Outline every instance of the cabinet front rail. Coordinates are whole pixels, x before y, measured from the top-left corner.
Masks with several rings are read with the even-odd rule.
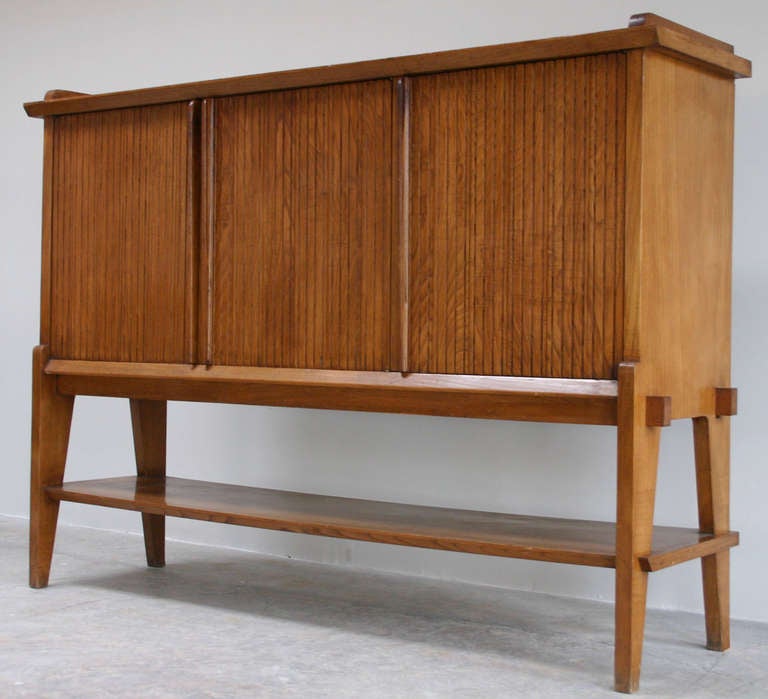
[[[454,374],[402,374],[398,372],[356,371],[222,366],[65,360],[52,359],[46,364],[45,372],[58,378],[58,392],[65,395],[93,395],[158,400],[179,400],[448,416],[605,425],[616,425],[617,381],[609,380],[460,375]]]

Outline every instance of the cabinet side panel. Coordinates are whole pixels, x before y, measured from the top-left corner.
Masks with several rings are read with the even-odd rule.
[[[40,331],[39,336],[41,345],[50,345],[51,319],[51,258],[52,236],[52,210],[53,166],[55,117],[46,117],[44,124],[44,145],[43,168],[42,199],[41,282],[40,305]]]
[[[192,244],[188,218],[188,129],[187,104],[177,104],[57,117],[55,124],[52,231],[51,353],[57,357],[93,360],[165,362],[188,362],[189,322],[187,247]]]
[[[213,360],[215,364],[305,368],[387,370],[390,350],[390,271],[392,228],[392,113],[393,86],[387,80],[223,98],[215,102],[215,162],[216,182],[213,245]]]
[[[624,197],[625,55],[608,54],[413,78],[411,106],[410,293],[409,359],[411,371],[422,372],[588,378],[613,378],[622,355],[623,225]]]
[[[647,373],[648,390],[672,397],[672,416],[676,418],[714,413],[714,386],[730,386],[731,268],[731,230],[732,224],[734,81],[662,54],[649,51],[644,55],[642,109],[642,194],[640,218],[641,257],[633,263],[640,266],[639,358]]]

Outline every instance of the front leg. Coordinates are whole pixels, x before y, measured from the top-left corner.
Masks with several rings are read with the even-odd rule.
[[[44,489],[49,486],[61,485],[64,475],[74,400],[74,396],[58,394],[56,377],[44,373],[49,357],[48,347],[40,344],[33,351],[32,412],[30,515],[29,582],[32,588],[42,588],[48,585],[59,510],[59,502],[50,498]]]
[[[647,426],[645,397],[639,394],[636,383],[637,366],[623,363],[619,368],[617,492],[616,566],[615,613],[615,690],[627,693],[635,692],[639,686],[646,608],[648,573],[641,569],[638,557],[651,553],[660,432],[660,428]]]

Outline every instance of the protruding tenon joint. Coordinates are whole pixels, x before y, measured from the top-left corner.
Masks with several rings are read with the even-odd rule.
[[[735,416],[737,413],[737,388],[717,387],[715,390],[715,414],[717,417],[726,416]]]
[[[664,427],[671,425],[672,405],[670,396],[646,396],[646,425],[650,427]]]

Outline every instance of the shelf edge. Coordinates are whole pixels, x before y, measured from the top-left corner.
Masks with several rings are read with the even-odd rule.
[[[654,553],[640,557],[641,568],[646,572],[654,572],[692,560],[713,554],[739,545],[739,533],[735,531],[730,531],[723,534],[717,535],[686,547],[669,551]]]

